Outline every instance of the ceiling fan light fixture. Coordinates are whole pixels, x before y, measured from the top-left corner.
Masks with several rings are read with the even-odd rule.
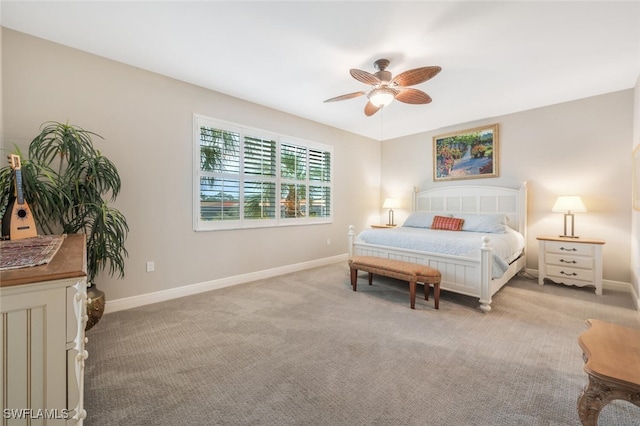
[[[371,103],[378,107],[383,107],[388,105],[392,102],[396,95],[397,91],[393,89],[386,87],[380,87],[382,88],[377,88],[371,91],[368,97]]]
[[[365,116],[371,116],[395,100],[407,104],[427,104],[432,101],[431,97],[423,91],[409,87],[426,81],[432,78],[442,70],[440,66],[430,66],[411,69],[403,72],[394,77],[386,69],[390,61],[386,59],[379,59],[373,65],[378,71],[373,74],[369,72],[357,69],[350,69],[351,76],[358,81],[371,87],[369,92],[362,91],[350,93],[325,100],[324,102],[331,102],[352,99],[366,94],[368,101],[365,106],[364,110]]]

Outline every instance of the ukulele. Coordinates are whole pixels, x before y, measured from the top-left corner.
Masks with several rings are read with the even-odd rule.
[[[37,232],[35,223],[30,209],[24,198],[22,186],[22,179],[20,157],[12,154],[9,157],[12,168],[14,172],[15,186],[14,198],[9,204],[2,220],[2,232],[3,236],[9,236],[10,240],[14,240],[26,238],[37,237]]]

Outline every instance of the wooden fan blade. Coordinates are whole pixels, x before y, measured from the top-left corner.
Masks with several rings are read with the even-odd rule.
[[[381,83],[380,79],[374,75],[365,71],[360,70],[356,69],[351,69],[350,72],[351,76],[357,80],[365,84],[372,85],[376,85]]]
[[[369,101],[365,106],[365,107],[364,111],[366,116],[371,116],[375,114],[381,107],[373,104]]]
[[[432,78],[436,75],[441,71],[441,67],[437,66],[431,66],[427,67],[423,67],[410,70],[403,72],[399,74],[392,80],[391,85],[395,84],[399,86],[410,86],[424,82]]]
[[[346,100],[358,97],[363,95],[366,93],[363,91],[359,91],[361,92],[356,92],[339,96],[325,100],[324,103],[331,102]]]
[[[432,102],[432,98],[427,94],[421,90],[410,88],[402,88],[404,89],[399,89],[399,93],[396,95],[395,99],[401,102],[409,104],[426,104]]]

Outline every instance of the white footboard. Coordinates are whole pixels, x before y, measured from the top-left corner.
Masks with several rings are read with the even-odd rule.
[[[358,239],[352,224],[349,228],[349,255],[366,255],[399,260],[426,265],[439,270],[442,276],[441,289],[479,298],[480,309],[488,313],[491,309],[492,297],[513,275],[508,278],[504,276],[497,280],[492,280],[492,250],[489,244],[489,238],[485,236],[481,244],[479,257],[475,258],[440,254],[393,248],[365,243]]]

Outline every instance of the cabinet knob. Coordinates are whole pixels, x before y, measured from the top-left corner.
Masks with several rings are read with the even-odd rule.
[[[571,264],[575,264],[578,263],[574,260],[566,261],[568,260],[560,259],[559,262]]]
[[[558,249],[565,251],[577,251],[577,249],[575,248],[569,248],[561,247]]]
[[[567,273],[563,271],[560,271],[560,275],[561,274],[568,276],[574,276],[578,275],[578,274],[574,272],[570,273]]]

